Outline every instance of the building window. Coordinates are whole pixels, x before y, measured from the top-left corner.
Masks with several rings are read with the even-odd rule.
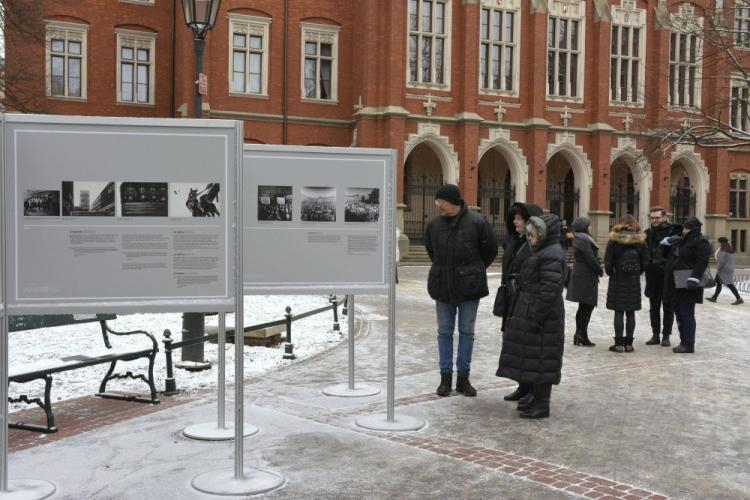
[[[268,69],[268,35],[270,19],[247,16],[230,15],[230,50],[229,87],[233,93],[267,95]]]
[[[699,35],[702,28],[702,18],[695,18],[691,4],[681,4],[679,13],[672,15],[672,24],[678,28],[670,34],[669,81],[669,105],[680,107],[700,107],[701,73],[700,59],[702,50]]]
[[[613,103],[634,104],[643,104],[642,91],[643,73],[644,75],[645,25],[646,15],[644,9],[635,9],[633,0],[623,0],[622,6],[612,6],[612,13],[610,73],[610,99]]]
[[[740,174],[730,174],[730,212],[729,216],[732,218],[748,218],[748,203],[749,199],[748,194],[748,179],[750,175]]]
[[[548,30],[547,34],[548,46],[547,72],[548,76],[547,87],[547,93],[549,97],[577,98],[581,97],[582,53],[582,43],[583,15],[586,7],[577,1],[563,0],[550,0],[551,6],[548,21]]]
[[[410,84],[431,84],[443,86],[448,85],[449,40],[448,36],[450,29],[450,1],[432,0],[409,0],[408,17],[409,34],[408,47],[408,80]]]
[[[311,99],[335,101],[337,96],[338,27],[308,24],[303,24],[302,38],[303,42],[302,47],[302,96],[306,99]]]
[[[750,48],[750,0],[737,0],[734,12],[734,28],[735,42],[736,46],[743,48]]]
[[[750,97],[750,89],[745,81],[738,80],[732,80],[730,112],[731,126],[737,130],[743,132],[750,132],[750,121],[748,118],[748,100]]]
[[[117,30],[117,78],[118,82],[117,95],[117,101],[123,103],[154,104],[155,62],[155,34]]]
[[[747,252],[746,240],[747,232],[746,230],[742,230],[733,229],[731,232],[731,243],[733,248],[738,252],[743,253]]]
[[[514,2],[508,2],[507,8],[494,8],[495,2],[488,0],[484,0],[480,16],[480,88],[484,90],[511,91],[517,91],[517,84],[518,64],[517,60],[518,32],[520,9],[514,7]]]
[[[47,22],[46,31],[46,39],[47,95],[57,97],[86,98],[86,38],[88,26],[68,23]]]

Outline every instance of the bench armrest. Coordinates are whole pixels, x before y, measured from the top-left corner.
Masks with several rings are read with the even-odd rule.
[[[101,320],[100,322],[104,343],[108,349],[112,349],[112,346],[109,340],[109,334],[118,336],[137,335],[144,335],[148,337],[151,341],[154,353],[159,352],[158,343],[154,336],[150,333],[145,331],[139,330],[130,331],[126,332],[118,332],[113,330],[107,325],[106,320]]]

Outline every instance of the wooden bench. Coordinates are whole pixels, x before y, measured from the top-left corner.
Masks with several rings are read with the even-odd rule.
[[[8,422],[9,427],[47,433],[58,432],[52,411],[51,396],[52,378],[53,374],[94,365],[109,363],[109,369],[101,381],[97,395],[98,397],[155,404],[159,403],[155,386],[153,373],[155,358],[158,351],[158,345],[154,336],[144,331],[117,332],[110,329],[105,321],[115,319],[115,315],[55,315],[53,316],[21,316],[11,317],[9,331],[22,331],[54,326],[60,326],[98,321],[100,324],[104,346],[100,348],[77,354],[66,354],[57,358],[51,358],[9,367],[9,383],[25,383],[37,380],[45,380],[44,398],[29,398],[26,394],[8,398],[10,403],[36,404],[45,411],[47,426],[13,421]],[[141,380],[149,386],[150,398],[131,395],[107,393],[105,388],[110,380],[127,378]],[[109,335],[119,336],[144,335],[151,341],[151,347],[140,346],[136,348],[112,348]],[[133,374],[130,370],[124,373],[115,373],[116,362],[136,360],[144,357],[149,360],[148,374]]]

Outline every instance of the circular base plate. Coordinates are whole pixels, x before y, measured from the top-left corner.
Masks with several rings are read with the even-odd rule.
[[[183,435],[188,438],[199,440],[213,441],[230,440],[235,439],[235,429],[232,423],[226,424],[226,428],[219,428],[217,422],[209,422],[188,426],[183,431]],[[244,422],[243,429],[243,437],[247,437],[256,434],[259,430],[257,427]]]
[[[243,479],[235,478],[234,469],[223,469],[205,472],[194,477],[191,483],[193,488],[204,493],[225,496],[248,496],[266,493],[285,485],[286,479],[281,475],[268,469],[252,468],[245,467],[243,471]]]
[[[180,361],[182,362],[177,362],[173,365],[177,368],[184,369],[188,371],[200,371],[212,368],[211,367],[211,363],[209,362]]]
[[[8,480],[8,490],[0,493],[0,497],[4,500],[38,500],[47,498],[54,494],[56,490],[56,485],[46,480],[26,479],[21,479],[17,480]]]
[[[325,387],[322,391],[323,395],[342,397],[362,397],[376,395],[382,391],[375,387],[364,385],[357,385],[354,389],[350,389],[348,384],[338,384]]]
[[[406,415],[395,415],[393,421],[387,421],[387,414],[383,413],[359,418],[355,420],[356,425],[362,428],[379,431],[415,431],[420,429],[425,426],[425,421],[418,418]]]

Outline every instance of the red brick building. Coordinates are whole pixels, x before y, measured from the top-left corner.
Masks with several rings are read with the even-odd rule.
[[[735,0],[672,1],[668,0],[223,0],[217,24],[207,37],[204,65],[210,88],[203,101],[203,116],[244,120],[245,142],[258,143],[392,148],[398,151],[399,224],[412,243],[420,240],[424,223],[434,215],[433,193],[442,182],[459,183],[467,202],[481,211],[501,232],[506,208],[514,200],[529,200],[570,220],[579,214],[591,217],[597,238],[604,239],[613,219],[631,212],[646,226],[649,206],[664,205],[677,221],[693,214],[705,221],[704,231],[713,239],[726,234],[742,254],[748,256],[750,154],[740,148],[704,148],[683,145],[652,154],[655,144],[643,135],[651,128],[688,126],[701,119],[690,111],[713,109],[743,132],[750,130],[747,114],[748,85],[728,85],[726,79],[706,78],[729,71],[685,26],[690,23],[735,27],[736,52],[742,56],[750,44],[750,9],[735,9]],[[7,86],[27,111],[70,114],[155,117],[193,115],[195,59],[191,33],[185,25],[180,3],[172,0],[39,0],[27,17],[25,34],[7,28]]]

